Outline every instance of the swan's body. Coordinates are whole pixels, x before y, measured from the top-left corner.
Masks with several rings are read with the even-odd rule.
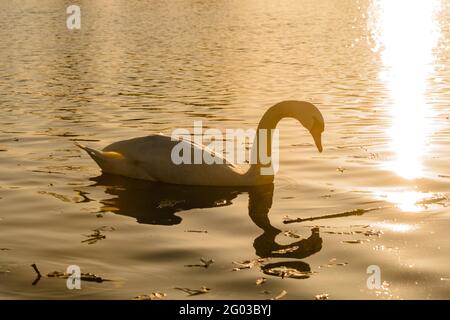
[[[105,173],[116,174],[133,178],[176,184],[189,185],[232,186],[252,186],[273,183],[274,175],[261,175],[260,169],[264,166],[258,160],[256,164],[249,165],[237,165],[221,157],[223,163],[203,164],[175,164],[172,160],[171,156],[173,148],[180,143],[187,144],[192,150],[194,155],[195,150],[205,153],[210,153],[212,157],[220,157],[204,146],[185,140],[174,140],[169,136],[158,134],[116,142],[99,151],[77,144],[80,148],[84,149],[96,162]],[[286,101],[277,104],[267,110],[259,123],[257,133],[262,129],[274,129],[281,119],[287,117],[298,119],[311,133],[319,150],[322,152],[321,137],[324,127],[323,117],[318,109],[310,103],[297,101]],[[270,135],[267,141],[267,155],[271,156],[271,140]],[[251,153],[258,152],[259,144],[256,139]]]

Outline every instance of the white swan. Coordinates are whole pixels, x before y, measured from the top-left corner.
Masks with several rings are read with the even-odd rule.
[[[253,165],[237,165],[223,158],[224,162],[220,164],[175,164],[171,158],[172,149],[181,141],[173,140],[168,136],[160,134],[140,137],[113,143],[99,151],[92,149],[77,143],[77,146],[86,151],[100,167],[103,172],[125,176],[133,178],[183,185],[224,186],[252,186],[273,183],[274,175],[261,175],[261,167],[271,166],[271,164],[265,165],[261,164],[258,158]],[[280,120],[287,117],[297,119],[311,134],[319,151],[322,152],[321,135],[324,130],[324,122],[321,112],[311,103],[300,101],[285,101],[276,104],[267,110],[261,119],[257,129],[257,137],[260,129],[274,129]],[[188,143],[193,150],[198,149],[202,152],[213,153],[203,145],[196,144],[190,141],[183,140],[183,143]],[[266,155],[271,156],[271,135],[268,134],[266,146]],[[252,153],[258,152],[259,144],[256,138],[252,148]],[[212,157],[218,157],[215,153]]]

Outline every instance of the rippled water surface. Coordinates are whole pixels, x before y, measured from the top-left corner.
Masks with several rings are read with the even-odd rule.
[[[333,0],[165,1],[81,1],[82,29],[69,31],[66,26],[66,8],[70,1],[27,0],[0,2],[0,298],[129,298],[158,291],[173,299],[187,298],[186,293],[174,287],[211,288],[207,294],[190,297],[214,299],[267,299],[286,291],[285,299],[312,299],[319,294],[329,294],[330,299],[450,298],[450,209],[450,152],[449,1],[413,1],[391,0],[367,1]],[[286,99],[307,100],[317,105],[325,116],[324,152],[318,154],[308,133],[293,120],[284,120],[278,125],[281,132],[280,169],[273,185],[252,189],[178,187],[102,175],[94,162],[74,144],[75,140],[99,149],[114,141],[159,132],[170,134],[174,128],[191,128],[194,120],[202,120],[206,128],[254,128],[267,107]],[[65,271],[68,265],[79,265],[82,272],[91,272],[112,281],[100,283],[82,282],[82,290],[67,290],[65,280],[45,277],[48,272]],[[367,268],[372,265],[380,267],[382,288],[370,290],[367,286]],[[33,285],[36,275],[30,265],[34,262],[44,276]],[[187,265],[201,264],[200,258],[215,260],[208,268]],[[261,259],[236,272],[244,265],[233,263]],[[268,278],[264,284],[255,285],[259,277]]]

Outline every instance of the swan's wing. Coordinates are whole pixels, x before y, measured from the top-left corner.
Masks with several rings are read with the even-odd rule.
[[[133,177],[138,178],[137,174],[143,177],[150,176],[154,180],[168,183],[192,185],[239,185],[243,175],[244,169],[233,164],[221,155],[216,154],[204,146],[193,143],[187,140],[172,140],[171,137],[163,135],[151,135],[149,136],[116,142],[106,147],[103,152],[115,152],[122,155],[130,166],[134,166]],[[211,158],[215,159],[215,163],[211,164],[201,163],[195,165],[195,153],[202,155],[204,153],[208,154]],[[177,164],[177,160],[174,161],[173,156],[182,155],[186,162]],[[191,155],[187,157],[184,152]]]

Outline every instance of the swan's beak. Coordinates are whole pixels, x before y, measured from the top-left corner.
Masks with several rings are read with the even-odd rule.
[[[310,130],[310,134],[311,134],[313,138],[317,148],[319,152],[322,152],[323,151],[322,142],[322,134],[324,130],[324,125],[322,121],[319,122],[316,118],[313,118],[314,120],[312,127]]]
[[[317,133],[319,134],[314,134],[313,137],[314,141],[319,152],[322,152],[323,150],[321,138],[321,133]]]

